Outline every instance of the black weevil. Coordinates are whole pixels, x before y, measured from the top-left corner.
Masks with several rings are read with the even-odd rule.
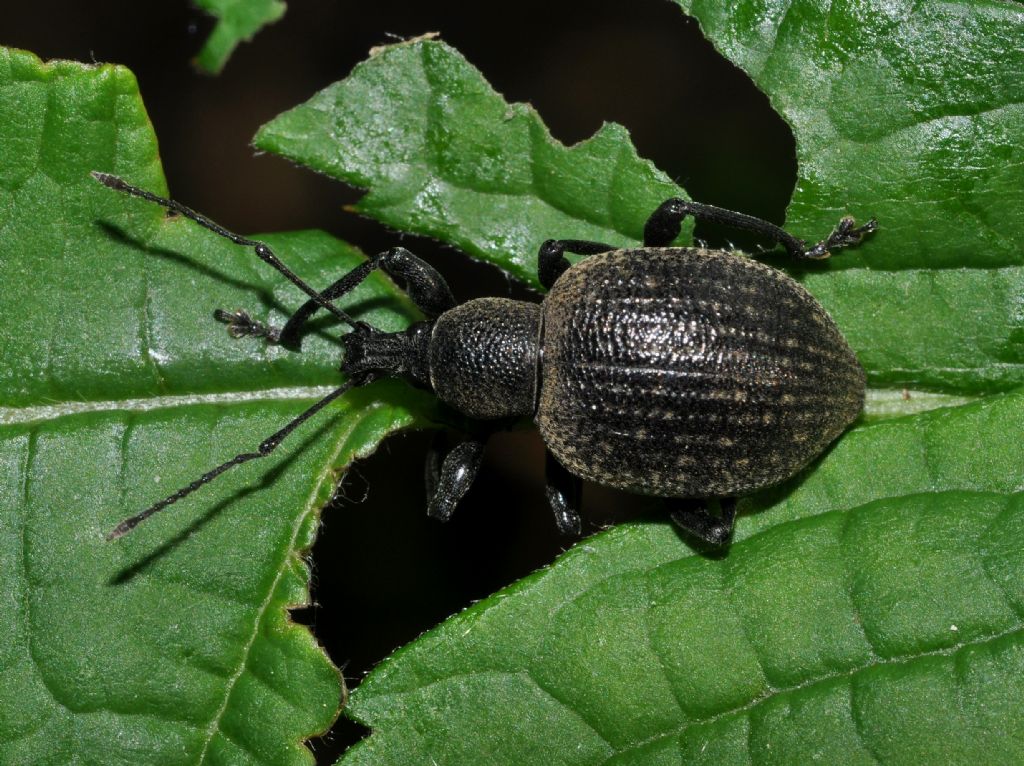
[[[447,283],[435,269],[402,247],[380,252],[319,293],[290,271],[265,244],[236,235],[188,208],[103,173],[92,174],[106,186],[159,204],[255,252],[310,296],[281,329],[253,320],[243,311],[215,313],[235,337],[258,336],[298,351],[304,325],[318,310],[327,309],[354,329],[342,337],[346,382],[261,443],[254,452],[243,452],[142,512],[121,522],[107,537],[113,539],[237,465],[269,455],[297,427],[348,390],[387,375],[404,377],[470,418],[499,423],[528,415],[536,421],[547,449],[547,496],[561,533],[580,533],[577,503],[581,478],[642,494],[678,498],[719,499],[720,512],[680,507],[670,513],[676,525],[703,540],[717,545],[729,539],[735,516],[735,498],[789,478],[822,452],[862,411],[865,373],[829,315],[803,287],[776,269],[728,251],[670,246],[687,215],[752,231],[781,244],[793,258],[820,260],[877,228],[874,219],[859,227],[845,216],[827,238],[811,247],[771,223],[739,213],[679,199],[666,200],[646,221],[643,248],[618,249],[592,241],[548,240],[537,256],[540,283],[549,291],[540,304],[500,298],[478,298],[457,306]],[[355,319],[333,304],[379,267],[399,282],[427,318],[398,333],[385,333]],[[447,520],[472,483],[481,462],[485,439],[470,438],[428,462],[429,515]],[[590,256],[571,266],[564,253]]]

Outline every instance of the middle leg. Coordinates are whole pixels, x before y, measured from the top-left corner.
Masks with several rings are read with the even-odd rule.
[[[485,439],[471,439],[461,442],[445,454],[446,434],[439,433],[435,438],[427,457],[425,474],[428,503],[427,516],[443,521],[448,521],[474,481],[481,465],[485,444]]]
[[[580,255],[592,255],[611,251],[615,249],[611,246],[600,242],[581,240],[547,240],[541,247],[538,253],[538,277],[541,284],[544,288],[549,290],[557,280],[571,265],[564,255],[567,252]]]
[[[558,531],[564,536],[579,536],[581,532],[581,520],[579,512],[579,500],[583,482],[576,476],[572,474],[546,448],[546,497],[554,515]]]
[[[218,320],[226,322],[233,337],[251,336],[263,337],[272,343],[278,343],[295,351],[301,347],[302,331],[309,320],[328,302],[344,296],[364,281],[372,271],[379,268],[403,285],[412,302],[429,318],[435,318],[456,304],[447,282],[433,267],[404,248],[397,247],[379,253],[348,272],[313,299],[308,300],[291,316],[283,328],[273,327],[253,319],[245,311],[227,312],[219,309],[215,315]]]

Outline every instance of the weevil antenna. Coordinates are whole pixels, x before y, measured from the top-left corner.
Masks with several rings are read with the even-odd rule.
[[[209,483],[230,469],[249,461],[269,456],[291,432],[326,406],[352,388],[365,385],[376,378],[372,375],[365,375],[358,378],[352,379],[314,404],[260,444],[255,451],[241,453],[204,474],[199,478],[143,511],[120,522],[105,538],[109,541],[122,537],[151,516],[163,510],[189,495],[204,485]]]
[[[262,242],[243,237],[226,229],[210,219],[180,203],[170,199],[161,197],[143,189],[129,184],[117,176],[92,170],[91,175],[99,182],[112,189],[156,203],[191,220],[238,245],[254,248],[256,255],[277,270],[305,293],[320,306],[351,326],[356,326],[356,320],[323,296],[294,273],[275,255],[269,246]]]

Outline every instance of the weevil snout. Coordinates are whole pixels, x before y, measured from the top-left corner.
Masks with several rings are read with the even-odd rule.
[[[358,322],[352,331],[342,336],[343,360],[340,369],[346,376],[356,379],[370,373],[404,376],[419,386],[429,388],[429,366],[427,350],[432,322],[419,322],[402,331],[392,333],[379,330],[363,322]]]

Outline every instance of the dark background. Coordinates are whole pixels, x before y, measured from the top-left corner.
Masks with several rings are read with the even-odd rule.
[[[759,215],[780,224],[795,181],[794,145],[790,131],[744,74],[716,54],[696,25],[667,0],[477,3],[382,0],[366,3],[293,0],[284,18],[238,49],[219,77],[200,75],[189,66],[213,22],[183,1],[63,1],[7,4],[0,44],[27,49],[42,57],[121,63],[134,70],[158,137],[172,195],[237,232],[249,233],[321,227],[372,253],[401,242],[439,267],[451,282],[457,299],[489,294],[530,297],[495,269],[472,262],[459,252],[421,238],[404,236],[341,210],[360,193],[271,156],[255,156],[248,143],[260,125],[345,75],[376,45],[433,30],[462,52],[508,100],[532,102],[558,141],[575,143],[591,135],[603,121],[616,121],[630,129],[637,149],[699,200]],[[425,518],[421,463],[431,437],[421,433],[399,434],[348,473],[341,494],[348,498],[327,509],[313,556],[313,607],[296,613],[296,619],[309,623],[352,687],[382,658],[456,611],[552,561],[571,541],[559,539],[543,499],[542,447],[536,432],[526,430],[497,436],[489,446],[480,478],[451,523],[442,526]],[[659,504],[587,485],[584,498],[585,535],[626,516],[658,513]],[[323,764],[366,733],[361,726],[344,720],[313,746]],[[746,238],[701,226],[696,235],[714,245],[749,244]]]

